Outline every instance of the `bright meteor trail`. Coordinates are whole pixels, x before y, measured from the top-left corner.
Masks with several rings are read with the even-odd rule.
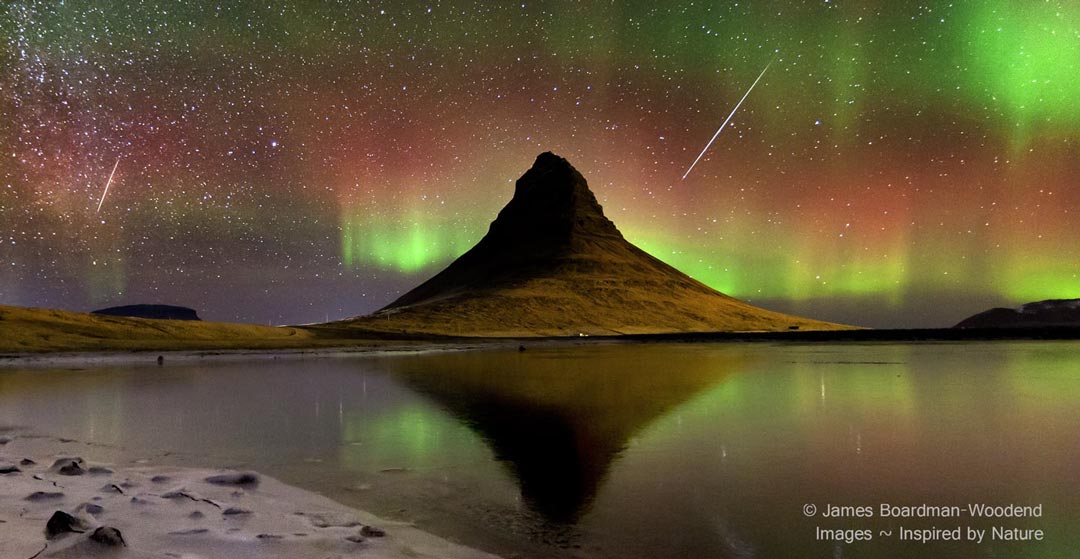
[[[736,105],[727,118],[719,128],[683,176],[682,178],[684,181],[694,167],[703,156],[729,122],[744,101],[763,76],[771,64],[771,60],[762,71],[744,95]]]
[[[110,174],[106,184],[101,198],[99,204],[97,208],[97,212],[100,212],[105,198],[107,194],[117,168],[119,162],[119,158],[118,158]]]

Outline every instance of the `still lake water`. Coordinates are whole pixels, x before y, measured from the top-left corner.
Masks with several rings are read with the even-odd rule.
[[[488,351],[133,367],[105,366],[86,369],[0,369],[0,426],[89,443],[82,455],[100,461],[251,468],[389,518],[407,520],[449,539],[512,557],[1070,557],[1080,543],[1080,342],[996,342],[952,344],[654,344],[535,348],[528,351]],[[1042,518],[982,520],[968,518],[886,519],[876,517],[880,503],[903,505],[1042,505]],[[900,528],[994,527],[1043,529],[1044,542],[922,543],[898,541]],[[875,518],[831,519],[804,516],[804,504],[873,506]],[[872,530],[873,541],[847,544],[816,541],[816,527]]]

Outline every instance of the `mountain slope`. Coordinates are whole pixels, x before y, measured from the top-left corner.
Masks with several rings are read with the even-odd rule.
[[[602,335],[633,333],[787,330],[792,329],[834,329],[846,327],[764,310],[719,293],[655,258],[625,240],[613,223],[607,219],[582,175],[563,158],[544,152],[517,182],[512,200],[503,208],[483,239],[441,272],[372,315],[332,324],[358,329],[402,333],[468,336],[531,336]]]
[[[1080,326],[1080,299],[1066,299],[1064,300],[1049,300],[1025,304],[1018,308],[994,308],[969,317],[957,324],[953,328],[1006,328],[1029,327]]]
[[[171,320],[147,319],[0,305],[0,353],[81,351],[248,349],[306,347],[321,345],[335,345],[334,341],[323,342],[312,332],[298,327],[277,327],[209,322],[198,320]],[[336,345],[343,345],[350,340],[338,340]]]

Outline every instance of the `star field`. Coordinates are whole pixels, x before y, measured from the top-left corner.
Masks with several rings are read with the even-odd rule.
[[[371,312],[432,274],[478,241],[538,152],[551,150],[567,158],[584,174],[610,217],[633,243],[721,291],[776,310],[871,326],[943,326],[990,306],[1080,295],[1080,236],[1076,232],[1080,170],[1080,7],[1070,2],[993,3],[821,2],[743,3],[341,3],[15,2],[0,7],[0,303],[85,310],[117,304],[158,302],[192,306],[208,319],[265,323],[313,322]],[[681,176],[754,79],[771,60],[771,67],[687,180]],[[117,170],[103,201],[102,194],[114,164]]]

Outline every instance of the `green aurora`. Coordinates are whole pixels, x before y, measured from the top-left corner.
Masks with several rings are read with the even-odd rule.
[[[986,306],[1080,296],[1080,237],[1072,230],[1080,204],[1080,114],[1073,106],[1080,90],[1080,5],[1068,2],[925,4],[824,2],[684,5],[565,3],[352,4],[332,10],[290,3],[198,9],[166,2],[127,8],[121,3],[11,2],[0,15],[0,94],[1,303],[78,309],[161,297],[206,308],[210,319],[296,323],[373,311],[468,250],[512,194],[513,182],[542,150],[560,153],[582,171],[610,217],[631,241],[714,288],[771,308],[871,326],[944,326]],[[770,69],[689,178],[681,175],[758,73],[771,61]],[[100,213],[95,212],[107,172],[119,160],[117,178]]]

